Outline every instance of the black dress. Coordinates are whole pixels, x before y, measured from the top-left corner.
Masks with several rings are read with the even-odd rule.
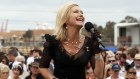
[[[44,78],[43,77],[41,74],[38,74],[36,78],[37,79],[46,79]],[[26,76],[25,79],[32,79],[31,76],[32,74],[30,72],[30,75]]]
[[[96,52],[92,49],[94,49],[91,42],[90,38],[86,37],[84,43],[82,47],[79,51],[79,52],[74,55],[71,55],[65,50],[60,41],[56,40],[55,37],[48,35],[46,35],[46,41],[48,41],[44,44],[44,48],[43,53],[40,64],[40,68],[49,68],[49,65],[52,58],[54,61],[54,74],[57,78],[62,79],[86,79],[85,68],[90,60],[91,62],[91,64],[94,69],[94,63],[95,65],[94,58],[94,52]]]

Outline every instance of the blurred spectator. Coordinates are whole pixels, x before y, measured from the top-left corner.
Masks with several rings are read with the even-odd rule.
[[[86,79],[96,79],[93,72],[92,68],[90,63],[88,61],[88,64],[86,68]]]
[[[4,52],[0,52],[0,57],[4,55],[6,54]]]
[[[122,51],[116,51],[115,56],[117,62],[119,62],[120,58],[120,56],[122,53]]]
[[[23,72],[23,68],[21,64],[21,62],[14,62],[12,68],[12,75],[9,76],[8,79],[24,79],[19,76],[21,76]]]
[[[112,71],[111,67],[112,69],[112,64],[109,64],[105,65],[104,78],[105,79],[109,77],[110,75],[111,77]]]
[[[42,51],[38,49],[34,49],[33,51],[32,49],[31,55],[35,58],[41,58],[42,52]]]
[[[128,63],[126,61],[126,53],[125,55],[124,53],[120,55],[119,65],[121,66],[121,69],[119,73],[120,76],[125,76],[126,74],[126,69],[125,68],[127,64],[128,66]]]
[[[137,79],[136,73],[136,69],[132,66],[131,65],[127,65],[126,68],[127,73],[126,74],[126,79]]]
[[[106,51],[106,61],[105,59],[107,65],[108,63],[109,58],[111,58],[115,56],[115,54],[111,51]]]
[[[40,72],[39,71],[39,62],[35,60],[35,61],[31,63],[30,70],[30,75],[29,75],[24,79],[44,79]]]
[[[109,57],[108,60],[107,64],[113,64],[117,63],[115,57],[116,56],[111,56],[113,57]]]
[[[10,70],[8,66],[4,64],[0,63],[0,79],[7,79],[9,75]]]
[[[127,58],[126,62],[133,66],[134,66],[134,60],[135,54],[137,54],[139,52],[137,48],[132,48],[127,51],[127,56],[126,54]]]
[[[2,63],[6,65],[9,65],[9,61],[7,57],[7,56],[4,55],[0,57],[0,63]]]
[[[30,63],[31,64],[32,61],[33,63],[35,57],[36,58],[41,58],[42,52],[42,51],[38,49],[35,49],[30,51],[30,55],[27,59],[27,65],[28,67]]]
[[[16,57],[15,60],[15,61],[20,62],[21,62],[21,63],[23,67],[23,71],[26,72],[27,72],[27,66],[25,64],[25,57],[24,56],[20,56],[20,55]]]
[[[135,55],[134,61],[135,67],[134,65],[135,70],[136,68],[137,78],[140,79],[140,53],[139,53]]]
[[[9,62],[9,67],[11,70],[12,66],[13,62],[14,63],[16,56],[18,56],[18,52],[17,54],[18,50],[18,49],[14,47],[11,47],[9,50],[8,54]]]
[[[117,64],[113,64],[112,67],[112,75],[109,77],[105,79],[126,79],[123,77],[119,76],[119,72],[121,69],[120,65],[116,63]]]

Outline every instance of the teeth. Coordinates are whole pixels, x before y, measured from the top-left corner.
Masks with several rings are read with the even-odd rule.
[[[76,19],[79,21],[84,21],[81,19]]]

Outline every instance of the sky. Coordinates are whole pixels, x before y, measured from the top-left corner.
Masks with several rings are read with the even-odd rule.
[[[72,1],[77,3],[82,9],[83,10],[86,21],[89,21],[94,23],[98,25],[102,25],[104,27],[107,21],[113,21],[117,23],[118,23],[125,18],[126,15],[132,16],[140,20],[140,0],[0,0],[0,26],[6,26],[6,20],[8,20],[7,27],[7,31],[16,30],[23,30],[36,29],[43,28],[41,29],[48,28],[54,28],[55,26],[55,19],[57,12],[58,9],[66,3],[70,2]]]

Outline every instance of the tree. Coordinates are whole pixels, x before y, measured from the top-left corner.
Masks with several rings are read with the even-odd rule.
[[[106,26],[104,30],[105,34],[104,32],[106,38],[107,38],[109,42],[113,42],[114,40],[114,26],[116,23],[112,21],[108,21],[106,24]]]
[[[131,16],[127,16],[123,19],[125,20],[120,21],[120,23],[132,23],[137,22],[139,21],[135,18]]]
[[[28,30],[24,33],[26,34],[23,34],[23,36],[25,39],[25,41],[30,41],[30,39],[31,39],[33,35],[33,31],[32,30]]]

